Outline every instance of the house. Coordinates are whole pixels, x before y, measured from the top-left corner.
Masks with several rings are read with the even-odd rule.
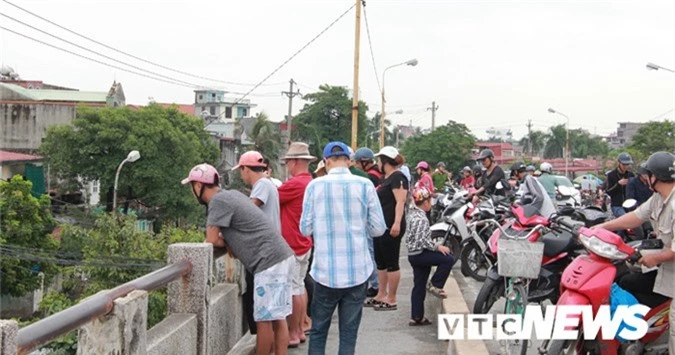
[[[194,111],[197,116],[204,118],[207,122],[220,121],[231,119],[247,117],[251,116],[251,108],[258,106],[251,103],[249,99],[239,100],[225,96],[226,92],[222,90],[206,89],[202,90],[195,90],[195,96]]]
[[[477,142],[473,150],[472,151],[474,160],[479,154],[481,150],[490,149],[494,152],[495,156],[495,160],[498,164],[503,165],[512,164],[515,160],[515,152],[511,143],[480,142]]]
[[[619,122],[618,127],[616,133],[613,133],[604,138],[610,145],[613,149],[623,148],[631,144],[633,137],[641,127],[645,125],[645,123],[631,122]]]
[[[44,174],[42,163],[43,157],[34,155],[23,154],[0,150],[0,179],[5,180],[9,180],[16,175],[22,175],[27,180],[31,181],[33,184],[32,192],[38,195],[46,192]]]
[[[51,85],[49,89],[44,89],[45,85],[40,82],[33,82],[23,81],[17,83],[5,80],[0,82],[0,149],[29,153],[33,152],[38,149],[49,127],[54,125],[65,124],[70,124],[76,115],[76,107],[80,104],[93,107],[102,107],[109,106],[116,107],[125,105],[125,99],[121,84],[114,82],[108,92],[80,91],[66,88],[54,89]]]

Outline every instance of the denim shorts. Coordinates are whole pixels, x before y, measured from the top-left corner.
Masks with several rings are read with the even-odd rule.
[[[292,313],[292,272],[294,269],[295,257],[294,255],[279,263],[254,275],[254,321],[259,322],[263,321],[284,320]]]

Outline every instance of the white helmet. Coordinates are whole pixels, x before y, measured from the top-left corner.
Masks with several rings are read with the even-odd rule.
[[[540,165],[540,169],[539,170],[543,173],[552,173],[553,169],[552,165],[550,163],[546,162],[545,162]]]

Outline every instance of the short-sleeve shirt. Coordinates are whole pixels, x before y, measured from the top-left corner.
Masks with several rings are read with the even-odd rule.
[[[429,192],[434,192],[434,186],[433,181],[429,173],[428,172],[424,172],[417,183],[415,187],[418,188],[422,187],[426,188]]]
[[[264,270],[280,262],[294,254],[282,237],[276,230],[272,222],[267,218],[260,208],[256,207],[245,195],[237,191],[221,190],[212,197],[208,205],[207,226],[219,227],[224,240],[244,266],[248,270],[254,274]]]
[[[650,199],[635,210],[635,214],[644,222],[651,221],[658,238],[662,240],[664,244],[664,249],[673,249],[673,232],[675,228],[675,188],[664,201],[660,193],[654,193]],[[671,298],[675,297],[675,260],[662,263],[659,267],[653,291]]]
[[[390,229],[393,225],[395,218],[396,200],[393,191],[402,187],[406,190],[409,190],[409,184],[408,180],[403,173],[399,171],[394,171],[389,177],[385,178],[377,189],[377,193],[381,204],[387,228]],[[406,228],[406,220],[405,215],[401,217],[400,235],[404,235]]]
[[[280,186],[278,190],[280,203],[281,215],[281,227],[283,237],[298,257],[305,254],[312,248],[312,238],[303,236],[300,232],[299,224],[302,213],[304,196],[307,185],[313,180],[310,172],[305,173],[301,173],[293,177]]]
[[[265,178],[260,178],[253,186],[250,196],[251,199],[255,198],[261,201],[263,204],[260,208],[276,227],[280,235],[281,231],[280,209],[278,192],[276,186],[272,180]]]

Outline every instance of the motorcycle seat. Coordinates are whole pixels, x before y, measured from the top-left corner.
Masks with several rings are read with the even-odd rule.
[[[574,238],[573,234],[566,231],[562,231],[557,233],[551,232],[544,235],[541,240],[544,244],[544,255],[548,257],[554,257],[564,252],[570,251],[575,248]]]
[[[608,217],[606,213],[598,210],[594,208],[585,208],[580,210],[576,211],[577,213],[585,223],[585,226],[588,228],[606,221]]]

